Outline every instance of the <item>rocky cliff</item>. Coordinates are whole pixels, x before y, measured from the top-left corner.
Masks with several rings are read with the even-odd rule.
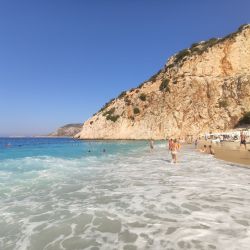
[[[49,134],[49,136],[54,136],[58,137],[59,136],[72,137],[74,136],[81,131],[82,127],[82,124],[68,124],[64,126],[59,128],[56,132]]]
[[[217,39],[214,38],[207,41],[194,44],[188,49],[183,50],[171,57],[160,71],[138,87],[122,93],[120,96],[106,104],[103,108],[92,117],[84,123],[81,131],[74,137],[82,139],[147,139],[149,138],[160,139],[168,137],[182,137],[190,135],[196,136],[202,133],[212,131],[224,131],[233,128],[244,114],[250,110],[250,25],[245,25],[240,27],[237,31],[223,38]]]

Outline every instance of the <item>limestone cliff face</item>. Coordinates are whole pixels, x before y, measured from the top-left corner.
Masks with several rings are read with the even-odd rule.
[[[211,39],[208,41],[194,44],[188,49],[182,51],[170,58],[164,67],[159,72],[137,88],[131,90],[123,93],[117,98],[109,103],[95,115],[84,123],[81,132],[74,137],[82,139],[146,139],[150,138],[161,139],[168,137],[183,137],[189,135],[198,135],[205,132],[214,131],[223,131],[233,128],[237,123],[244,113],[250,111],[250,25],[244,25],[236,32],[222,39]]]
[[[81,131],[82,127],[82,124],[68,124],[64,126],[59,128],[58,130],[57,128],[57,131],[50,134],[48,135],[50,136],[54,136],[58,137],[62,136],[63,138],[63,136],[68,137],[72,137],[74,136]]]

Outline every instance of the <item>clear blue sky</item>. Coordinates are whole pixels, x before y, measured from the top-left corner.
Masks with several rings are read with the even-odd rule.
[[[236,30],[242,24],[250,22],[250,0],[209,0],[205,1],[195,0],[70,0],[11,0],[0,0],[0,135],[25,135],[46,134],[67,123],[76,122],[82,122],[102,107],[104,103],[115,97],[122,91],[136,86],[147,79],[164,65],[168,57],[195,42],[213,37],[221,37]]]

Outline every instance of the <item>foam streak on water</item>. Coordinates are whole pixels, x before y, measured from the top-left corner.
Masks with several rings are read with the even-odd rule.
[[[152,153],[141,147],[126,154],[104,154],[97,157],[93,155],[88,157],[68,158],[45,156],[24,157],[16,159],[4,159],[0,163],[0,248],[7,250],[14,249],[18,250],[61,249],[163,249],[249,249],[250,243],[250,173],[249,169],[237,167],[218,160],[208,155],[203,155],[187,148],[182,151],[179,162],[176,166],[170,164],[170,155],[166,152],[165,148],[159,147]]]

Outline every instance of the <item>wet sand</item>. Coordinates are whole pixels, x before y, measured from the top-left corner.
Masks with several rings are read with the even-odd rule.
[[[247,144],[247,148],[246,150],[243,144],[240,148],[240,143],[238,142],[229,142],[215,143],[211,143],[211,141],[200,141],[198,145],[198,149],[203,148],[203,145],[211,145],[215,152],[215,157],[226,161],[236,163],[244,165],[242,166],[250,167],[250,144]]]

